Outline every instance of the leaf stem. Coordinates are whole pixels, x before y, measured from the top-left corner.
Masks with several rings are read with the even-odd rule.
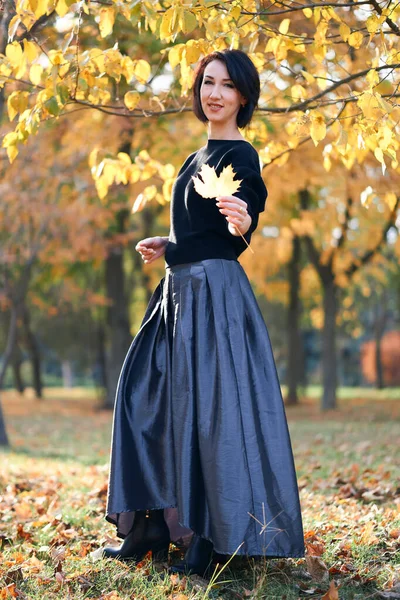
[[[249,245],[247,241],[244,237],[242,233],[239,231],[238,227],[235,226],[235,228],[241,236],[245,242],[250,251],[254,254],[254,252],[250,245]]]

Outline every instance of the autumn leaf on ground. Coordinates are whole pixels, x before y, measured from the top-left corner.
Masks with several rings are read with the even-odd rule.
[[[323,561],[319,556],[310,556],[306,555],[306,561],[308,570],[313,579],[320,582],[324,581],[329,578],[329,572],[327,567]]]
[[[238,190],[242,180],[234,180],[235,173],[231,164],[227,166],[221,171],[220,177],[216,175],[215,168],[204,163],[198,173],[201,179],[197,176],[192,176],[195,188],[198,194],[205,198],[214,198],[225,195],[234,195]]]
[[[329,589],[327,593],[323,595],[321,600],[339,600],[338,589],[335,584],[333,580],[331,580]]]

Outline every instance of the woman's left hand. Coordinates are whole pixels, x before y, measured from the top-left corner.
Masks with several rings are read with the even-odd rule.
[[[247,211],[247,203],[235,196],[231,195],[232,196],[217,196],[217,206],[228,222],[228,228],[231,234],[237,236],[241,234],[244,235],[250,227],[252,220]]]

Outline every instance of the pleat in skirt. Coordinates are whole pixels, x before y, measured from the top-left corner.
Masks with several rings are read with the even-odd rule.
[[[192,532],[212,542],[217,553],[231,555],[304,557],[304,543],[301,511],[294,460],[282,396],[268,332],[248,279],[240,263],[233,260],[209,259],[167,268],[149,303],[140,329],[133,341],[123,364],[117,388],[113,425],[111,459],[106,519],[117,526],[117,535],[123,539],[131,527],[136,510],[164,509],[173,540]]]

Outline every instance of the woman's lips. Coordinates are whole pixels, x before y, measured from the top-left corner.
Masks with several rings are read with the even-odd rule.
[[[214,104],[209,103],[208,106],[212,111],[217,111],[221,109],[222,107],[222,105]]]

